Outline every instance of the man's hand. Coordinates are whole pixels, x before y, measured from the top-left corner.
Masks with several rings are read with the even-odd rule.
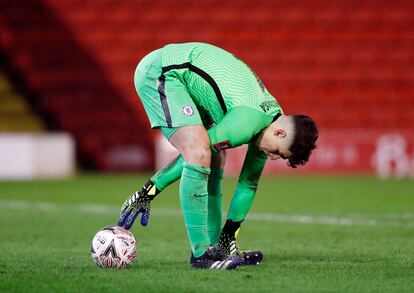
[[[128,198],[124,203],[121,209],[120,217],[118,222],[118,226],[124,227],[126,229],[130,229],[136,219],[140,213],[142,213],[141,220],[141,226],[147,226],[148,224],[151,210],[150,203],[151,197],[141,191],[137,191]]]

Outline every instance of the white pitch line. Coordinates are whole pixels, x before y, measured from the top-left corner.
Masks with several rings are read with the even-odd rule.
[[[353,214],[347,217],[330,216],[296,215],[269,213],[250,213],[247,217],[248,221],[274,222],[304,224],[320,224],[327,225],[350,226],[358,225],[363,226],[381,226],[414,228],[413,214],[404,213],[400,214],[386,214],[381,218],[367,218],[361,215],[357,215]],[[23,210],[35,210],[47,212],[72,211],[76,211],[85,213],[108,214],[119,214],[119,207],[99,204],[59,204],[48,202],[37,202],[10,200],[0,200],[0,208]],[[153,216],[181,217],[181,211],[176,209],[158,208],[153,208]]]

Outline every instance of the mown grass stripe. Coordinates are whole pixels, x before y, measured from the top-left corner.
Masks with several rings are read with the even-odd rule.
[[[268,222],[276,222],[300,224],[318,224],[327,225],[350,226],[358,225],[363,226],[377,226],[400,227],[412,228],[414,225],[413,221],[406,221],[410,219],[414,216],[406,213],[399,217],[395,214],[386,215],[382,218],[368,218],[361,215],[353,214],[347,217],[328,216],[303,215],[268,213],[250,213],[247,218],[249,221]],[[35,202],[11,200],[0,200],[0,208],[17,209],[30,209],[34,210],[56,212],[66,210],[90,213],[114,214],[119,213],[119,207],[99,204],[59,204],[48,202]],[[152,212],[157,217],[161,216],[174,217],[181,217],[181,213],[179,209],[161,208],[154,207]]]

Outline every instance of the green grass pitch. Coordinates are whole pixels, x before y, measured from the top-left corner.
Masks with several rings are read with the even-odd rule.
[[[136,223],[132,230],[138,242],[138,256],[133,268],[122,270],[101,269],[92,262],[89,251],[90,241],[97,230],[107,225],[116,223],[119,208],[126,197],[144,182],[146,176],[96,175],[91,174],[61,181],[0,182],[0,292],[265,292],[414,292],[414,180],[380,180],[370,177],[276,176],[263,178],[249,217],[244,223],[238,241],[241,248],[261,249],[266,257],[259,267],[241,267],[234,271],[202,271],[189,268],[189,246],[179,208],[177,184],[172,185],[153,202],[153,211],[149,226],[145,228]],[[237,180],[226,178],[223,187],[224,200],[223,207],[227,208]]]

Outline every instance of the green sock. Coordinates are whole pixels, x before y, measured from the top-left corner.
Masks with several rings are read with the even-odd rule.
[[[211,168],[211,172],[209,176],[208,185],[208,227],[207,229],[210,242],[211,245],[215,245],[219,238],[221,232],[222,220],[222,200],[221,183],[223,176],[223,169],[219,168]]]
[[[190,242],[192,251],[195,257],[199,257],[203,255],[209,245],[208,233],[207,232],[208,208],[208,192],[207,190],[208,176],[210,172],[210,168],[208,168],[184,162],[180,186],[180,202],[186,228]]]
[[[183,163],[184,161],[182,156],[180,155],[157,172],[150,180],[154,183],[158,190],[162,191],[164,188],[176,181],[180,178],[183,170]]]

